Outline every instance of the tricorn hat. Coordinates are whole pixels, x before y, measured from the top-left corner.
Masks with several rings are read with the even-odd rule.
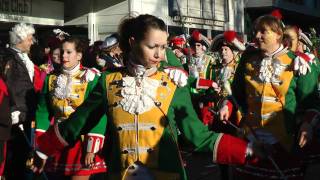
[[[180,35],[181,36],[176,36],[172,38],[170,42],[172,46],[179,45],[184,45],[186,42],[186,38],[184,36]]]
[[[196,43],[200,43],[208,48],[210,44],[210,42],[207,37],[206,37],[199,32],[198,30],[194,30],[191,35],[189,42],[189,43],[191,46],[195,44]]]
[[[217,51],[224,45],[229,47],[233,50],[243,51],[245,50],[245,46],[244,44],[237,35],[235,31],[226,31],[222,34],[217,34],[219,35],[215,36],[211,45],[211,51]]]

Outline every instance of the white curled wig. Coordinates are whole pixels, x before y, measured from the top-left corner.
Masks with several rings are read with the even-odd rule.
[[[30,24],[20,23],[14,26],[11,31],[9,31],[10,40],[10,44],[13,45],[19,44],[20,42],[26,38],[27,38],[28,35],[33,35],[35,33],[35,29],[34,29],[33,25]]]

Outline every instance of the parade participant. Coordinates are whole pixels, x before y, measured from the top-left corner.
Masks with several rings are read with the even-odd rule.
[[[298,41],[299,40],[297,48],[297,51],[304,52],[311,52],[313,45],[313,44],[306,34],[302,32],[302,31],[299,27],[298,32],[299,37]]]
[[[50,125],[50,121],[52,116],[54,117],[54,124],[57,124],[66,120],[69,116],[87,97],[90,92],[98,81],[98,75],[88,72],[87,69],[81,66],[82,55],[84,50],[80,40],[75,38],[67,37],[63,43],[62,66],[61,70],[49,75],[46,80],[42,93],[40,94],[38,107],[36,113],[36,140],[47,130]],[[47,174],[53,176],[52,178],[56,179],[61,176],[72,176],[72,179],[89,179],[90,174],[98,173],[106,171],[106,166],[101,155],[101,150],[103,145],[106,122],[106,118],[104,115],[99,123],[89,133],[84,135],[84,138],[78,138],[73,147],[66,147],[56,154],[50,160],[45,170]]]
[[[320,161],[319,154],[320,150],[319,135],[317,132],[319,132],[319,128],[318,119],[319,111],[313,109],[313,113],[318,115],[313,118],[309,118],[307,122],[300,122],[304,118],[300,118],[298,124],[301,124],[301,128],[303,128],[310,134],[306,142],[301,141],[299,145],[303,148],[298,150],[299,156],[303,157],[302,159],[305,164],[306,169],[306,173],[305,178],[307,179],[315,175],[314,172],[319,172],[313,168],[317,167]],[[290,37],[292,43],[291,50],[295,52],[297,56],[295,61],[304,61],[308,68],[311,69],[312,63],[319,62],[312,53],[303,50],[302,42],[298,39],[304,39],[305,43],[309,41],[305,35],[300,36],[305,38],[299,38],[299,36],[303,32],[299,32],[298,28],[294,26],[286,26],[284,33]],[[320,98],[319,93],[319,81],[318,84],[318,98]],[[301,74],[306,72],[303,72],[301,67]],[[319,70],[315,70],[315,71],[319,73]],[[309,69],[305,68],[305,71]],[[303,117],[303,114],[299,115]]]
[[[62,43],[64,39],[70,37],[70,34],[59,29],[54,29],[53,32],[55,35],[54,37],[50,37],[48,40],[48,44],[50,51],[49,50],[48,63],[47,61],[48,67],[48,74],[55,70],[58,71],[60,70],[62,63],[61,59]]]
[[[308,71],[312,71],[310,65],[315,62],[315,55],[311,53],[309,48],[306,47],[312,47],[312,43],[309,39],[298,27],[294,26],[286,26],[284,32],[284,34],[288,36],[290,39],[290,48],[295,54],[297,56],[294,61],[294,70],[300,75],[305,75]]]
[[[210,56],[206,54],[207,49],[209,45],[208,43],[209,43],[206,37],[202,35],[199,31],[194,31],[189,42],[193,52],[194,52],[192,58],[188,60],[188,66],[187,68],[189,72],[189,75],[195,78],[205,78],[210,75],[210,71],[211,65],[215,63],[213,58]]]
[[[217,64],[214,68],[213,80],[219,84],[221,88],[220,94],[222,99],[223,98],[232,94],[231,89],[231,84],[233,80],[235,72],[241,56],[241,54],[245,49],[245,45],[241,42],[237,36],[235,31],[226,31],[222,34],[220,34],[216,36],[213,40],[213,44],[212,45],[211,50],[215,52],[219,52],[220,58],[221,58],[217,63]],[[201,87],[205,87],[205,83],[204,85]]]
[[[7,85],[10,96],[11,106],[10,108],[12,125],[11,138],[8,142],[8,146],[7,155],[8,159],[5,172],[8,179],[26,179],[25,174],[25,164],[29,154],[30,143],[26,141],[26,137],[30,138],[31,122],[34,118],[35,111],[37,102],[36,93],[41,90],[42,82],[40,78],[40,70],[30,59],[28,55],[30,48],[34,41],[33,35],[35,32],[34,26],[21,23],[15,25],[9,33],[10,37],[10,47],[5,50],[3,61],[1,61],[2,77]]]
[[[62,49],[61,44],[57,44],[56,46],[52,46],[50,49],[50,51],[49,55],[51,59],[52,67],[53,65],[53,70],[59,70],[61,67],[62,62],[61,61],[61,53]]]
[[[6,149],[7,144],[6,143],[10,136],[11,127],[10,116],[10,111],[9,96],[8,92],[7,87],[0,75],[0,78],[0,125],[0,179],[2,179],[3,174],[4,176],[4,172],[6,157],[6,153],[7,147]]]
[[[318,104],[316,96],[317,65],[312,65],[313,70],[305,75],[299,75],[294,72],[293,68],[295,55],[281,44],[282,40],[283,32],[280,21],[273,16],[267,15],[258,18],[255,23],[256,40],[258,47],[257,49],[250,49],[244,52],[241,59],[235,75],[232,87],[232,92],[233,96],[220,111],[220,119],[227,121],[229,117],[232,107],[242,111],[242,118],[240,124],[242,128],[246,129],[247,138],[251,141],[262,141],[267,145],[271,145],[273,150],[269,155],[268,160],[257,162],[244,167],[240,167],[236,168],[237,178],[242,179],[269,179],[273,177],[280,179],[302,179],[301,165],[296,157],[290,153],[294,139],[293,137],[296,127],[296,113],[298,109],[303,110],[304,118],[308,117],[313,114],[309,109],[315,109]],[[305,143],[306,134],[304,130],[300,130],[300,144]]]
[[[244,141],[226,134],[210,132],[198,119],[191,105],[189,92],[186,86],[178,88],[165,73],[158,68],[165,55],[167,43],[166,24],[160,19],[151,15],[141,15],[134,18],[127,19],[122,22],[119,29],[120,39],[120,46],[124,53],[124,60],[126,67],[116,72],[103,75],[93,91],[81,106],[65,121],[50,128],[39,140],[39,151],[47,155],[51,155],[72,143],[79,137],[80,133],[97,123],[100,115],[107,114],[107,125],[109,130],[108,134],[112,142],[106,146],[108,152],[107,159],[109,179],[186,179],[186,176],[177,142],[177,126],[184,136],[195,145],[195,149],[202,152],[209,151],[213,152],[213,162],[244,164],[252,154],[258,153]],[[36,157],[34,171],[41,170],[45,161]],[[86,121],[87,117],[96,114],[96,121]]]
[[[191,51],[194,52],[191,58],[188,59],[188,63],[184,67],[189,73],[189,79],[190,89],[192,100],[193,105],[199,117],[205,125],[209,125],[212,121],[213,116],[206,116],[212,113],[208,112],[208,108],[214,107],[213,99],[216,99],[217,91],[220,91],[217,83],[213,81],[214,67],[217,63],[217,59],[215,59],[211,56],[206,53],[209,41],[208,42],[207,38],[197,31],[194,31],[191,36],[189,42],[191,47]],[[212,83],[209,85],[205,84],[207,83]]]
[[[287,25],[284,29],[284,35],[288,36],[288,37],[290,41],[289,46],[287,46],[291,49],[290,50],[294,52],[297,51],[299,40],[299,32],[298,27],[294,26]]]
[[[186,39],[184,35],[179,35],[181,36],[176,36],[173,38],[172,38],[170,42],[171,48],[174,53],[179,60],[180,60],[181,64],[186,64],[187,62],[187,57],[184,53],[183,50],[185,47],[186,43]]]
[[[117,68],[123,66],[122,58],[121,53],[122,53],[119,47],[119,35],[116,33],[114,33],[106,37],[102,45],[101,44],[102,53],[97,60],[97,64],[103,68],[101,69],[112,69]]]
[[[232,134],[236,134],[237,133],[235,128],[224,124],[220,121],[215,119],[216,115],[212,113],[212,110],[218,111],[224,99],[228,96],[232,95],[231,88],[231,84],[233,80],[236,69],[238,65],[241,54],[245,49],[244,45],[239,39],[235,31],[225,31],[224,33],[216,36],[213,40],[210,50],[214,52],[219,54],[219,58],[215,66],[213,66],[212,79],[199,79],[197,88],[202,89],[210,89],[215,82],[218,84],[220,89],[219,92],[212,92],[208,91],[208,93],[213,93],[215,94],[214,98],[208,99],[208,103],[202,107],[201,112],[202,121],[210,126],[210,128],[216,131]],[[229,179],[229,171],[228,165],[219,165],[222,179]],[[237,122],[238,115],[235,113],[233,117],[233,122]]]
[[[61,41],[55,38],[52,38],[55,40],[49,40],[48,45],[49,43],[49,52],[47,58],[46,63],[43,64],[39,67],[41,71],[45,72],[45,74],[49,74],[55,70],[59,71],[59,70],[61,66]]]

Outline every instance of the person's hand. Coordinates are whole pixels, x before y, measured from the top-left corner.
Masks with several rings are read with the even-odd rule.
[[[35,154],[34,152],[34,157],[29,159],[27,163],[27,166],[35,173],[39,173],[39,174],[43,172],[46,162],[46,159],[40,157],[38,153],[40,152],[36,152]]]
[[[173,50],[173,51],[176,56],[177,57],[179,58],[185,55],[178,49],[177,49]]]
[[[225,105],[219,110],[219,114],[220,120],[226,124],[226,123],[229,119],[230,113],[229,114],[229,109],[227,105]]]
[[[219,93],[221,91],[221,87],[215,82],[212,82],[212,88],[213,88],[215,92]]]
[[[19,117],[21,113],[20,111],[14,111],[10,113],[12,114],[11,115],[12,125],[18,124],[19,122]]]
[[[87,152],[85,158],[85,165],[88,167],[92,167],[93,166],[95,162],[94,163],[95,153]]]
[[[299,145],[301,148],[305,146],[306,144],[312,140],[312,134],[313,132],[312,127],[310,123],[305,122],[303,123],[302,124],[300,128],[299,135]]]
[[[187,85],[188,75],[187,71],[186,73],[183,69],[181,69],[174,67],[168,67],[164,69],[164,72],[168,74],[169,78],[172,79],[175,84],[179,87],[185,87],[183,86]]]

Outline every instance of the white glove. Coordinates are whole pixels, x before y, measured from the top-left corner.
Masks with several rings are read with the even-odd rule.
[[[215,82],[212,82],[212,88],[213,88],[215,92],[219,93],[221,91],[221,87]]]
[[[81,78],[81,80],[85,82],[89,82],[93,80],[97,74],[99,77],[101,74],[101,72],[95,68],[87,68],[89,69],[85,69],[85,71]]]
[[[21,112],[19,111],[13,111],[15,112],[11,112],[11,115],[12,125],[18,124],[19,122],[19,116]]]
[[[223,121],[228,121],[229,119],[229,109],[227,105],[224,105],[219,111],[220,120]]]
[[[174,50],[173,51],[177,58],[179,58],[185,55],[178,49],[176,49]]]
[[[39,151],[36,151],[37,154],[40,158],[45,160],[48,159],[48,156],[43,153]]]
[[[169,78],[172,79],[175,84],[179,87],[185,87],[183,86],[187,85],[188,76],[186,72],[184,70],[177,68],[167,68],[163,70],[165,71],[164,72],[168,74]]]
[[[305,53],[310,59],[309,63],[311,64],[315,63],[316,65],[315,56],[315,55],[311,53],[307,52]]]
[[[307,71],[311,72],[311,68],[308,61],[306,61],[303,57],[299,56],[297,56],[294,60],[294,72],[295,70],[298,74],[299,75],[305,75],[309,72]],[[312,60],[314,59],[314,55],[311,54],[310,56],[307,54],[310,58],[313,56]]]

